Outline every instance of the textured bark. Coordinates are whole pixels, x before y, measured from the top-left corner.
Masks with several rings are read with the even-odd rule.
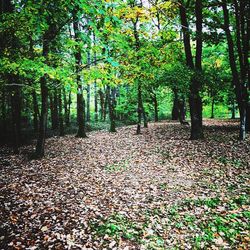
[[[110,132],[116,132],[115,115],[115,90],[113,87],[112,90],[108,84],[106,91],[107,91],[107,98],[109,110],[110,127]]]
[[[12,119],[12,124],[13,146],[13,150],[15,154],[18,154],[19,153],[19,149],[21,136],[21,92],[20,87],[15,87],[17,86],[13,87],[11,94],[11,101]],[[10,78],[13,80],[14,80],[12,77]]]
[[[63,109],[62,98],[62,94],[61,87],[58,92],[58,99],[59,115],[59,134],[60,136],[64,136],[65,132],[64,134],[64,120]]]
[[[137,106],[138,104],[137,109],[138,119],[137,123],[137,127],[136,134],[140,134],[141,132],[141,125],[142,115],[143,109],[142,98],[142,94],[141,85],[138,81],[137,94],[137,103],[138,101]]]
[[[211,119],[215,118],[214,117],[214,111],[215,101],[214,97],[212,97],[211,110]]]
[[[77,84],[77,115],[78,127],[78,131],[76,136],[82,138],[86,137],[85,114],[85,101],[83,95],[83,90],[81,80],[81,74],[80,76],[81,70],[82,59],[81,50],[80,48],[77,44],[76,49],[75,55],[76,67],[76,72],[77,78],[76,76]],[[76,18],[75,16],[73,25],[75,36],[76,43],[80,41],[80,36],[79,23]]]
[[[190,139],[201,139],[205,136],[203,135],[202,118],[202,101],[200,95],[201,83],[196,75],[199,75],[202,69],[201,65],[202,51],[202,22],[203,18],[202,13],[202,0],[196,0],[195,5],[196,27],[196,47],[195,64],[194,64],[192,55],[190,38],[189,29],[186,12],[185,6],[181,3],[179,8],[180,10],[180,14],[182,27],[184,44],[186,59],[186,63],[189,68],[196,71],[196,74],[191,81],[190,87],[189,104],[190,108],[191,124],[191,135]]]
[[[154,93],[153,97],[154,109],[154,121],[157,122],[159,121],[158,110],[158,103],[156,94]]]
[[[175,88],[173,92],[174,92],[173,106],[172,109],[172,120],[178,120],[179,116],[179,112],[178,101],[178,93],[176,89]]]
[[[235,88],[236,95],[236,99],[238,104],[240,116],[240,131],[239,136],[240,140],[244,140],[246,137],[246,128],[247,104],[248,100],[247,85],[245,82],[245,76],[243,80],[241,75],[239,75],[237,68],[235,54],[234,48],[234,44],[231,33],[230,28],[229,17],[229,13],[227,7],[227,2],[228,1],[224,0],[222,2],[223,13],[224,17],[224,28],[226,35],[228,47],[229,59],[230,66],[232,74],[233,82],[233,84]],[[241,71],[242,73],[242,68]]]
[[[98,92],[99,93],[100,101],[100,109],[101,107],[100,111],[101,115],[101,120],[104,121],[105,108],[103,107],[105,106],[104,103],[105,103],[104,98],[104,94],[102,90],[100,88]]]
[[[34,90],[32,91],[33,103],[33,124],[34,132],[36,133],[38,132],[39,124],[39,109],[38,104],[36,91]]]

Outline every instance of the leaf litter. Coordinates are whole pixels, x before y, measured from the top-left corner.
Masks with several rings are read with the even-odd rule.
[[[142,135],[135,135],[135,126],[119,128],[116,134],[101,131],[91,132],[86,140],[71,136],[53,137],[47,140],[46,149],[46,157],[40,160],[29,160],[25,152],[32,150],[32,146],[23,147],[20,156],[10,155],[3,160],[9,163],[1,167],[0,197],[1,201],[0,228],[0,249],[170,249],[222,249],[250,249],[249,231],[249,174],[250,148],[249,137],[244,143],[237,140],[237,126],[235,121],[205,120],[205,140],[189,141],[189,128],[170,121],[150,124],[148,129],[143,129]]]

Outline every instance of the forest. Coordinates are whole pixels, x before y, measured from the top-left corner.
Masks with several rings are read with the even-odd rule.
[[[250,3],[246,0],[56,0],[0,0],[0,219],[0,249],[107,249],[125,250],[204,249],[250,249],[250,244],[250,167],[250,76],[249,61]]]

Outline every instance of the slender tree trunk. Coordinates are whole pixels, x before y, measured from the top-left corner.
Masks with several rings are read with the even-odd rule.
[[[64,136],[65,132],[64,134],[64,121],[63,110],[62,97],[62,93],[61,86],[58,92],[58,98],[59,114],[59,134],[60,136]]]
[[[229,60],[231,70],[233,79],[233,84],[235,88],[236,93],[236,97],[239,109],[240,115],[240,134],[239,136],[240,140],[244,140],[246,137],[246,117],[247,111],[246,113],[247,103],[247,87],[244,82],[242,83],[241,83],[238,72],[235,58],[234,49],[234,45],[230,29],[229,19],[229,15],[227,7],[227,1],[223,0],[222,3],[223,12],[224,16],[224,29],[226,34],[228,46]]]
[[[196,70],[196,74],[199,75],[202,70],[201,66],[202,48],[202,22],[203,18],[202,13],[202,0],[196,0],[195,5],[196,27],[196,49],[195,64],[194,64],[192,55],[190,38],[189,29],[186,12],[185,6],[181,2],[180,7],[180,14],[183,33],[184,44],[186,59],[186,63],[188,67],[192,70]],[[200,94],[201,83],[198,76],[194,76],[191,81],[190,90],[189,101],[191,121],[191,140],[200,139],[204,137],[203,133],[202,120],[202,102]]]
[[[179,104],[178,99],[178,93],[176,89],[173,90],[174,94],[174,97],[172,111],[172,120],[178,120],[179,116],[179,111],[178,102]]]
[[[94,86],[94,105],[95,119],[96,123],[98,120],[98,101],[97,88],[97,84],[95,79]],[[94,64],[96,67],[97,63],[97,56],[95,51],[94,53]],[[94,39],[93,37],[94,41],[94,46],[96,43],[96,39],[95,34],[93,35]]]
[[[232,104],[232,110],[231,108],[232,114],[231,119],[235,119],[236,118],[235,113],[236,113],[235,110],[235,102],[233,99]]]
[[[105,106],[104,103],[105,103],[104,98],[104,94],[100,88],[98,92],[99,92],[100,99],[100,103],[101,111],[100,109],[101,113],[100,111],[101,115],[101,120],[104,121],[105,108],[103,107]]]
[[[90,86],[91,85],[87,84],[87,90],[86,88],[87,92],[87,102],[86,109],[87,107],[86,118],[87,122],[90,122]],[[87,56],[87,62],[90,66],[91,58],[90,49],[89,51],[88,49]]]
[[[214,111],[215,101],[214,97],[212,97],[211,110],[211,119],[215,118],[214,117]]]
[[[33,122],[34,132],[36,133],[38,132],[39,124],[39,110],[38,106],[37,95],[35,90],[32,91],[33,103]]]
[[[80,76],[81,70],[82,59],[81,50],[78,44],[76,47],[75,57],[76,63],[76,70],[77,78],[76,76],[77,82],[77,115],[78,127],[78,131],[76,136],[79,137],[83,138],[86,137],[85,114],[85,101],[83,95],[83,90],[81,80],[81,74]],[[73,25],[75,36],[76,43],[80,41],[80,36],[79,23],[76,19],[76,17],[74,17],[74,21]]]
[[[107,88],[106,87],[105,94],[104,107],[103,120],[106,121],[106,117],[107,113],[108,103],[109,93]]]
[[[18,154],[19,152],[20,141],[21,135],[21,100],[20,87],[16,87],[16,85],[13,89],[11,96],[11,102],[12,118],[13,144],[13,150],[15,154]],[[15,80],[12,78],[11,76],[12,80]]]
[[[246,113],[247,111],[246,118],[246,128],[247,132],[250,132],[250,104],[248,103],[247,109]]]
[[[36,146],[36,156],[39,157],[39,158],[44,156],[45,145],[45,141],[47,125],[48,104],[48,92],[46,75],[45,75],[40,78],[41,98],[42,105],[41,106],[40,122],[39,127],[39,131],[38,138]],[[47,58],[49,51],[49,42],[46,36],[46,34],[43,39],[43,54],[44,58]]]
[[[6,117],[7,119],[6,110],[7,103],[6,100],[6,93],[5,88],[3,85],[2,92],[2,129],[1,131],[3,135],[5,135],[7,131],[7,124]]]
[[[146,112],[144,107],[142,104],[142,111],[144,124],[144,128],[148,128],[148,121]]]
[[[185,125],[186,123],[188,126],[188,122],[186,120],[186,113],[185,102],[185,98],[183,97],[179,99],[178,99],[179,115],[179,119],[180,123]]]
[[[141,125],[142,115],[143,109],[142,100],[142,96],[141,85],[139,81],[138,83],[137,93],[138,97],[137,95],[138,103],[137,112],[138,116],[137,127],[136,134],[140,134],[141,132]]]
[[[51,116],[52,130],[54,130],[58,129],[59,125],[59,121],[58,108],[58,99],[57,92],[55,89],[49,96],[50,106]]]
[[[159,121],[158,110],[158,105],[157,96],[155,92],[153,97],[154,107],[154,121],[157,122]]]
[[[71,103],[72,105],[71,96],[71,91],[70,89],[68,96],[68,111],[67,115],[66,126],[69,127],[70,126],[71,118]]]
[[[108,84],[106,91],[107,91],[107,98],[109,110],[110,126],[110,132],[116,132],[115,115],[115,93],[113,87],[112,90]]]
[[[90,96],[91,98],[90,93],[90,86],[88,83],[87,88],[87,108],[86,106],[87,110],[86,117],[87,122],[90,122]]]
[[[67,127],[68,125],[68,102],[66,94],[66,91],[64,87],[63,89],[63,101],[64,115],[64,122]]]

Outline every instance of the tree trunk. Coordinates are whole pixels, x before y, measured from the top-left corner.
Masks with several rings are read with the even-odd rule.
[[[41,98],[42,103],[41,110],[38,139],[36,146],[36,156],[39,158],[44,156],[45,142],[46,132],[47,126],[47,122],[48,102],[48,90],[46,80],[46,75],[45,75],[40,78]],[[47,58],[48,52],[48,47],[45,41],[44,44],[44,49],[43,56],[44,54]]]
[[[100,99],[100,103],[101,111],[100,109],[101,113],[100,111],[101,115],[101,120],[104,121],[105,107],[104,109],[105,104],[103,103],[105,103],[104,98],[104,94],[100,88],[98,92],[99,92]]]
[[[35,90],[32,91],[33,103],[33,122],[34,132],[36,133],[38,132],[39,124],[38,126],[39,122],[39,111],[37,99],[37,95]]]
[[[186,59],[186,63],[188,67],[192,70],[196,70],[196,74],[191,81],[190,90],[189,101],[191,121],[191,135],[190,140],[202,139],[204,137],[203,133],[202,120],[202,102],[199,91],[201,87],[201,83],[198,76],[202,70],[201,66],[202,48],[202,18],[203,20],[202,11],[202,0],[196,0],[195,5],[196,27],[196,49],[195,64],[194,64],[192,55],[190,38],[188,21],[187,20],[186,10],[184,5],[180,3],[180,14],[183,33],[184,44]]]
[[[239,109],[240,115],[240,132],[239,136],[240,140],[244,140],[246,137],[246,122],[247,94],[247,87],[245,83],[240,81],[239,74],[237,68],[235,55],[234,50],[234,45],[230,29],[229,19],[229,15],[227,7],[227,2],[228,1],[224,0],[222,2],[223,13],[224,17],[224,28],[226,35],[228,45],[229,61],[232,74],[233,82],[233,84],[235,88],[236,93],[236,97]]]
[[[68,109],[68,102],[65,88],[63,88],[63,99],[64,115],[64,122],[67,127],[69,126],[69,118],[68,114],[69,110]]]
[[[2,96],[2,127],[1,132],[4,136],[6,134],[7,130],[7,124],[6,117],[7,119],[6,110],[6,104],[7,106],[6,97],[6,93],[5,88],[3,85]]]
[[[110,132],[116,132],[115,115],[115,95],[114,88],[111,89],[109,85],[108,85],[106,90],[107,92],[107,98],[109,110],[110,126]]]
[[[98,120],[98,104],[97,89],[97,85],[95,80],[94,87],[94,105],[95,119],[96,123]]]
[[[186,113],[185,102],[185,98],[183,97],[180,99],[178,99],[179,115],[179,120],[181,124],[187,124],[188,126],[188,122],[186,120]]]
[[[51,93],[49,97],[50,97],[50,103],[51,115],[52,129],[54,130],[58,129],[59,125],[59,121],[58,106],[58,100],[57,91],[56,89],[52,92],[54,93]]]
[[[108,106],[109,93],[106,87],[105,94],[104,107],[103,120],[106,121],[107,110]]]
[[[21,98],[20,87],[18,87],[14,86],[12,91],[11,98],[11,102],[12,118],[13,144],[13,150],[15,154],[18,154],[19,152],[20,141],[21,135]],[[12,80],[15,80],[12,78],[11,76]]]
[[[154,105],[154,121],[157,122],[159,121],[158,110],[158,103],[156,94],[154,93],[153,99]]]
[[[90,86],[88,83],[87,88],[87,105],[86,109],[87,107],[87,112],[86,116],[87,122],[90,122]]]
[[[250,132],[250,103],[248,103],[246,117],[246,128],[247,132]]]
[[[140,134],[141,132],[141,123],[143,108],[142,99],[142,95],[141,86],[140,82],[138,82],[137,97],[137,104],[138,102],[137,106],[138,104],[137,111],[138,116],[137,127],[136,134]]]
[[[214,111],[215,101],[214,97],[212,97],[211,110],[211,119],[215,118],[214,117]]]
[[[173,90],[174,94],[174,97],[172,111],[172,120],[178,120],[179,116],[179,112],[178,101],[178,93],[176,89]]]
[[[144,107],[142,104],[142,111],[144,124],[144,128],[148,128],[148,121],[146,112]]]
[[[235,102],[233,99],[232,104],[232,109],[231,110],[232,114],[231,119],[235,119],[236,118],[235,115],[236,111],[235,113]]]
[[[64,118],[63,113],[62,109],[63,111],[62,99],[62,95],[61,86],[58,93],[58,98],[59,114],[59,134],[60,136],[64,136],[65,132],[64,134]]]
[[[41,99],[41,110],[40,117],[39,130],[37,142],[36,147],[36,157],[40,158],[44,156],[45,146],[45,142],[47,126],[48,105],[48,95],[47,78],[46,80],[47,76],[45,73],[40,79]],[[42,54],[46,61],[47,62],[48,55],[49,51],[49,46],[50,38],[49,40],[51,29],[50,27],[49,30],[44,34],[43,39],[43,50]]]
[[[77,84],[77,115],[78,127],[78,131],[76,136],[82,138],[86,137],[85,114],[85,101],[83,96],[83,92],[81,80],[81,69],[82,59],[81,50],[78,44],[76,47],[75,57],[76,63],[76,72],[77,78],[76,76]],[[76,19],[75,15],[73,25],[75,36],[75,40],[76,42],[80,42],[80,36],[79,23]]]

